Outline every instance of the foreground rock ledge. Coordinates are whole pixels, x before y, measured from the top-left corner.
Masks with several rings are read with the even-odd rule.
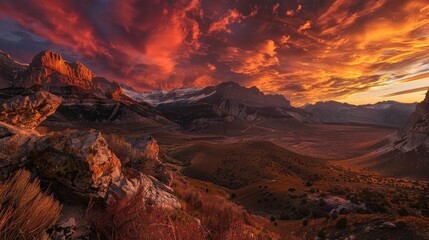
[[[49,116],[54,113],[62,102],[62,98],[45,91],[34,91],[30,89],[3,89],[0,93],[0,121],[22,128],[35,128]]]

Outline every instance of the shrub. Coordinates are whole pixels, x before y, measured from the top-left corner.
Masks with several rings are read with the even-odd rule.
[[[121,161],[126,162],[130,162],[137,161],[142,159],[142,153],[136,149],[124,138],[120,136],[113,134],[105,134],[107,135],[103,135],[112,151]]]
[[[126,203],[109,205],[106,209],[90,209],[89,219],[91,226],[95,233],[97,239],[108,239],[112,240],[127,239],[154,239],[171,240],[178,239],[189,240],[204,239],[206,234],[203,228],[196,219],[186,215],[181,212],[149,206],[145,204],[143,200],[145,192],[141,190],[131,199]]]
[[[61,204],[52,197],[41,191],[39,180],[30,181],[30,172],[23,170],[18,170],[15,175],[8,180],[0,184],[0,239],[40,239],[47,229],[53,226],[58,219],[62,208]]]
[[[250,217],[244,209],[220,197],[209,195],[204,195],[193,190],[186,190],[182,189],[176,185],[176,192],[182,197],[184,201],[182,209],[169,210],[164,208],[146,205],[142,199],[145,193],[141,190],[128,202],[122,206],[117,204],[109,206],[107,209],[94,209],[90,210],[90,218],[91,226],[95,233],[98,239],[148,239],[171,240],[179,239],[184,240],[210,239],[215,240],[249,239],[249,234],[255,232]],[[265,236],[263,232],[258,232],[260,237],[257,239],[271,239],[271,236]]]
[[[337,222],[335,226],[336,228],[341,229],[345,229],[347,226],[347,219],[345,218],[340,218]]]

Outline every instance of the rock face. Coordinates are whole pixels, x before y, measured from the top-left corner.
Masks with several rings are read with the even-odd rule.
[[[29,67],[33,74],[30,76],[30,80],[34,81],[34,83],[41,85],[45,83],[58,84],[63,84],[63,81],[67,81],[66,84],[69,85],[78,86],[86,89],[90,87],[88,84],[91,82],[95,75],[87,68],[81,63],[77,61],[70,63],[66,62],[61,55],[52,51],[45,51],[36,55],[33,59]],[[56,74],[59,74],[70,78],[62,78]],[[57,76],[52,76],[53,73]]]
[[[166,166],[159,158],[159,153],[160,149],[158,144],[156,140],[151,136],[147,136],[143,137],[137,138],[131,141],[132,145],[139,151],[142,153],[143,163],[133,163],[136,165],[140,165],[142,171],[155,177],[160,181],[166,185],[170,186],[173,180],[172,176],[167,170]]]
[[[117,82],[98,77],[80,62],[68,62],[59,54],[52,51],[45,51],[38,54],[34,57],[30,65],[25,65],[18,63],[5,53],[0,51],[0,89],[9,88],[9,89],[26,88],[40,88],[62,98],[63,100],[55,115],[48,119],[50,124],[67,125],[80,124],[81,122],[126,123],[139,123],[143,121],[147,122],[153,121],[155,125],[172,124],[169,120],[159,116],[155,109],[146,103],[137,102],[130,98],[124,95],[124,91]]]
[[[67,93],[69,87],[76,87],[85,90],[89,90],[95,95],[101,98],[110,98],[123,92],[120,87],[116,82],[111,82],[103,78],[97,77],[85,66],[81,63],[77,61],[70,63],[65,61],[61,55],[52,51],[45,51],[36,55],[33,59],[26,72],[20,85],[23,87],[31,87],[34,85],[39,85],[46,89],[59,95]]]
[[[109,204],[120,201],[125,201],[131,199],[141,190],[145,193],[142,200],[149,204],[172,208],[181,207],[176,198],[172,194],[172,190],[163,183],[156,179],[148,175],[140,174],[138,178],[129,179],[122,174],[121,162],[110,149],[106,141],[99,131],[92,130],[90,131],[77,131],[66,133],[55,133],[41,137],[37,140],[35,145],[30,154],[35,171],[42,180],[49,182],[52,189],[57,195],[64,199],[78,199],[86,201],[90,199],[100,200]]]
[[[0,92],[0,142],[0,178],[5,178],[13,171],[28,164],[30,160],[30,155],[36,145],[36,141],[41,137],[36,131],[31,130],[43,121],[45,118],[54,113],[61,102],[61,98],[55,96],[45,91],[35,91],[28,89],[2,89]]]
[[[61,55],[53,51],[44,51],[36,55],[28,66],[23,64],[18,63],[11,58],[8,54],[0,51],[0,89],[14,87],[30,88],[37,84],[44,89],[61,96],[70,92],[72,88],[76,88],[89,91],[94,95],[102,99],[120,99],[123,94],[123,91],[118,83],[109,81],[104,78],[98,77],[84,65],[78,61],[72,62],[65,61]]]
[[[29,157],[31,153],[31,151],[35,148],[36,142],[40,137],[38,133],[33,130],[29,129],[21,129],[0,121],[0,179],[4,180],[8,177],[10,173],[18,169],[27,165],[30,161]]]
[[[131,199],[137,195],[135,194],[140,194],[141,200],[145,202],[145,204],[150,205],[156,205],[165,208],[180,208],[180,204],[177,199],[173,194],[173,190],[172,189],[153,177],[148,175],[141,174],[138,178],[127,180],[126,178],[122,178],[114,182],[110,185],[109,194],[107,198],[107,203],[109,204],[116,203],[122,201],[127,201]]]
[[[30,89],[4,89],[0,91],[0,121],[23,128],[33,128],[37,126],[49,116],[53,114],[62,102],[62,98],[54,95],[46,91],[34,91]]]
[[[376,154],[373,158],[369,160],[372,169],[391,175],[398,177],[408,177],[425,179],[429,179],[429,98],[429,90],[424,100],[416,106],[415,112],[411,115],[407,124],[391,147],[387,151],[380,154]]]
[[[429,150],[429,91],[428,91],[424,100],[416,106],[415,112],[411,115],[407,124],[403,132],[400,148],[403,151],[407,152],[415,149],[419,147],[423,147],[424,149]]]
[[[45,136],[37,141],[37,145],[32,153],[32,159],[34,159],[34,165],[40,178],[61,184],[60,188],[64,187],[69,190],[78,195],[89,198],[93,197],[98,198],[105,198],[111,181],[115,181],[121,177],[121,162],[110,150],[105,140],[98,131],[93,130],[88,132],[83,131],[79,131],[68,133],[58,133]]]

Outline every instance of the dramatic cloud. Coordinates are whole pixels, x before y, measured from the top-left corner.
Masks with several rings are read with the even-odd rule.
[[[390,97],[406,94],[420,92],[427,92],[429,90],[429,86],[425,86],[427,87],[422,87],[411,89],[406,90],[392,93],[384,95],[386,96],[384,97]]]
[[[175,1],[159,0],[94,0],[88,1],[57,0],[15,0],[0,2],[0,27],[2,31],[0,38],[0,48],[23,62],[31,62],[31,56],[44,49],[53,49],[71,60],[77,59],[88,65],[96,74],[131,85],[141,90],[195,86],[200,87],[225,81],[236,81],[246,86],[255,85],[265,92],[283,94],[296,105],[330,99],[360,103],[374,102],[391,98],[410,101],[420,101],[421,94],[412,90],[424,87],[424,82],[429,80],[429,3],[425,0],[394,1],[382,0],[295,0],[289,1],[267,0],[206,1],[198,0],[179,0]],[[401,96],[390,93],[405,92]],[[407,98],[398,98],[406,94]]]

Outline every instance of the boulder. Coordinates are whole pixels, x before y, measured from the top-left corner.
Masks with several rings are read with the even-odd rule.
[[[155,178],[149,175],[142,174],[137,178],[131,179],[130,181],[125,178],[123,178],[118,181],[112,183],[109,190],[109,195],[107,199],[107,203],[111,204],[123,201],[127,201],[131,200],[135,196],[141,197],[141,200],[147,205],[153,205],[158,206],[164,208],[180,208],[181,206],[177,199],[173,194],[173,190],[169,187]]]
[[[160,149],[156,139],[149,135],[149,136],[140,137],[135,139],[131,140],[132,145],[141,153],[142,158],[141,163],[133,163],[136,164],[141,165],[141,170],[145,173],[153,176],[165,184],[169,186],[171,185],[173,179],[171,174],[167,170],[166,165],[159,159],[159,155]]]
[[[45,91],[34,91],[30,89],[4,89],[0,91],[0,121],[23,128],[35,128],[49,116],[53,114],[62,102],[62,98]]]
[[[180,207],[180,205],[172,193],[172,189],[151,176],[140,174],[138,178],[128,180],[121,171],[121,162],[110,149],[106,141],[100,132],[95,130],[88,131],[77,131],[62,133],[56,133],[44,136],[39,139],[31,154],[35,171],[41,179],[49,182],[51,187],[56,194],[63,199],[77,198],[85,200],[94,199],[109,203],[128,200],[141,190],[145,193],[142,197],[142,201],[148,204],[172,208]]]
[[[34,166],[36,171],[40,178],[55,183],[60,195],[67,198],[70,192],[86,199],[93,198],[102,199],[106,197],[111,182],[116,181],[122,177],[120,160],[112,153],[108,145],[99,131],[91,130],[89,131],[77,131],[66,133],[57,133],[45,136],[38,140],[31,157],[34,159]]]
[[[3,122],[0,122],[0,179],[6,179],[10,174],[12,172],[18,169],[27,165],[30,161],[29,156],[32,150],[34,149],[36,141],[41,137],[36,131],[29,129],[21,129]]]

